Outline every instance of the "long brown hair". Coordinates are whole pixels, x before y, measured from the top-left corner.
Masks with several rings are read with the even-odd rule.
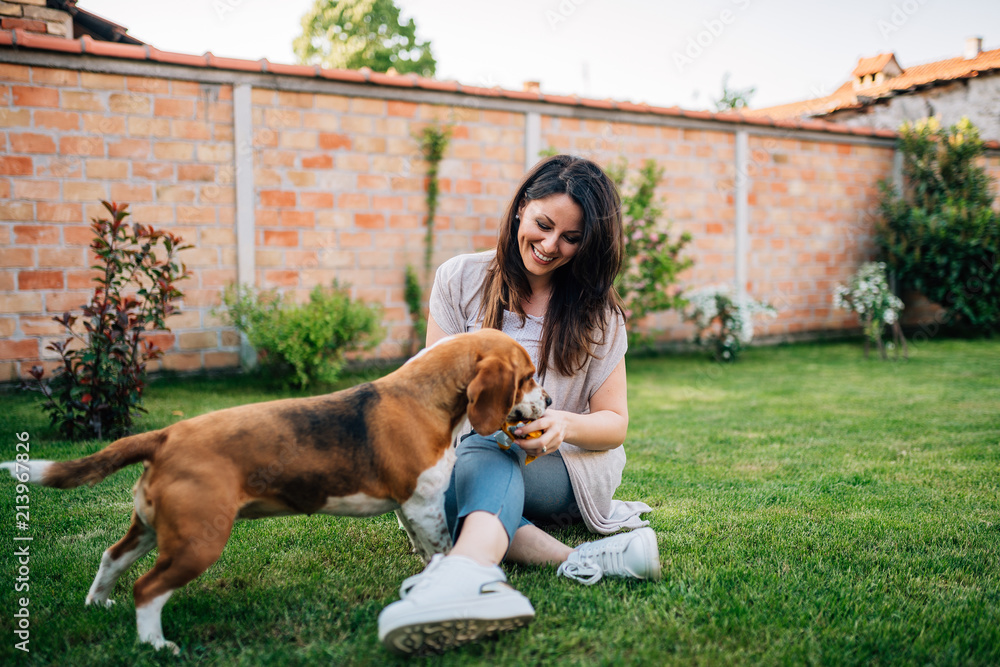
[[[504,309],[518,314],[523,324],[527,318],[522,305],[532,294],[518,245],[519,209],[529,201],[566,193],[583,211],[582,233],[578,249],[572,259],[553,273],[551,294],[544,321],[538,372],[543,378],[551,359],[560,374],[568,376],[583,368],[594,347],[605,343],[610,318],[619,312],[624,318],[624,308],[613,283],[624,262],[624,246],[621,201],[615,185],[603,170],[590,160],[568,155],[558,155],[539,162],[524,178],[508,205],[500,224],[496,256],[490,263],[482,289],[480,311],[485,327],[502,329]]]

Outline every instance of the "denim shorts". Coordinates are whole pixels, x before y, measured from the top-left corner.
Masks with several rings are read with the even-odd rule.
[[[524,464],[526,453],[514,443],[508,450],[501,450],[493,434],[487,436],[471,433],[462,438],[457,448],[455,465],[445,499],[446,516],[453,538],[457,539],[463,517],[475,511],[485,511],[498,516],[511,541],[517,529],[523,525],[534,524],[541,526],[564,526],[581,521],[582,517],[576,502],[565,463],[558,451],[537,458],[529,465]]]

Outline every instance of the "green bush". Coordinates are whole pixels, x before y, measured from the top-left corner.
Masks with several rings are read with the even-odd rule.
[[[946,310],[946,324],[983,333],[996,330],[1000,324],[1000,216],[994,209],[990,178],[978,161],[985,149],[977,128],[966,119],[946,129],[932,118],[915,124],[904,124],[900,130],[900,148],[903,152],[905,185],[903,193],[897,193],[886,183],[881,183],[881,219],[876,228],[877,242],[886,262],[902,286],[916,290]]]
[[[247,286],[229,286],[224,295],[225,319],[245,335],[257,352],[258,363],[265,368],[280,375],[291,374],[303,389],[314,382],[327,383],[334,382],[342,371],[346,352],[372,348],[382,340],[384,333],[380,325],[381,313],[380,308],[352,300],[347,290],[335,283],[331,288],[316,287],[311,291],[308,303],[300,304],[294,303],[272,291],[259,292]]]

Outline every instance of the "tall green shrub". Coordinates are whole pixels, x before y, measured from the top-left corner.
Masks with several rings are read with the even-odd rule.
[[[634,341],[643,340],[637,329],[639,321],[649,314],[670,309],[681,309],[687,302],[675,287],[679,273],[694,265],[691,258],[682,256],[682,252],[692,237],[686,232],[671,240],[669,232],[669,222],[661,220],[663,212],[656,200],[655,189],[663,177],[663,169],[653,160],[646,160],[637,174],[630,179],[627,174],[627,161],[623,158],[607,167],[607,172],[618,187],[622,197],[626,256],[625,266],[615,285],[625,303],[630,338]]]
[[[347,352],[372,348],[381,341],[383,334],[380,324],[380,308],[352,300],[347,290],[335,284],[330,288],[315,286],[307,303],[298,304],[272,291],[259,292],[247,286],[230,286],[222,297],[226,308],[223,316],[229,323],[245,335],[257,352],[258,364],[280,375],[291,374],[302,388],[317,382],[333,382],[339,377]]]
[[[885,182],[879,183],[881,219],[876,228],[877,243],[886,262],[902,286],[916,290],[946,309],[947,323],[981,332],[998,329],[1000,322],[1000,216],[992,207],[994,197],[989,176],[979,162],[985,149],[977,128],[967,119],[944,129],[934,117],[914,124],[906,123],[900,129],[900,148],[904,157],[904,188],[900,194]]]

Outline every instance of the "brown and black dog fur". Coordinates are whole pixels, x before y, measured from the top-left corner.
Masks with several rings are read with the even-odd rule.
[[[202,573],[219,558],[236,520],[298,514],[378,515],[395,509],[415,548],[426,559],[451,547],[444,515],[443,498],[454,462],[453,437],[467,417],[478,433],[493,433],[507,420],[531,421],[541,416],[550,400],[533,378],[535,369],[526,351],[508,336],[492,329],[446,338],[381,379],[327,395],[240,406],[181,421],[166,428],[121,439],[89,457],[65,462],[40,461],[2,464],[18,479],[61,489],[94,484],[127,465],[143,462],[145,469],[135,487],[132,523],[126,535],[105,552],[86,604],[112,605],[109,596],[122,572],[156,546],[159,554],[153,568],[138,579],[134,587],[139,640],[178,651],[162,634],[161,611],[170,594]]]

